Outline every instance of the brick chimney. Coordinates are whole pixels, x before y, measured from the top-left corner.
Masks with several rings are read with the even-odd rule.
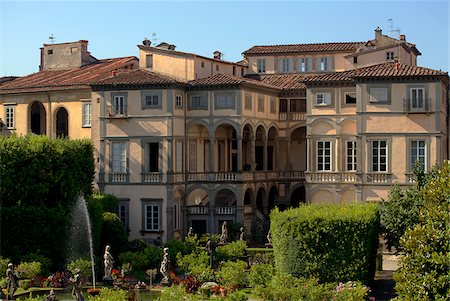
[[[379,27],[378,26],[375,30],[375,40],[379,40],[381,38],[382,34],[382,29]]]
[[[214,59],[221,60],[222,58],[222,53],[219,51],[214,51],[213,54]]]
[[[400,37],[400,41],[406,41],[406,36],[403,34],[401,34]]]

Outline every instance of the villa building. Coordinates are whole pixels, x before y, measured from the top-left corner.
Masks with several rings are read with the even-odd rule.
[[[302,203],[377,201],[386,198],[391,184],[411,185],[413,168],[418,163],[425,171],[448,157],[448,128],[449,79],[447,73],[417,66],[417,56],[421,54],[403,35],[396,39],[386,36],[377,27],[374,40],[359,42],[256,46],[244,51],[244,60],[237,63],[223,61],[219,51],[211,58],[175,50],[175,46],[165,42],[153,47],[147,39],[139,46],[139,60],[133,57],[105,60],[98,60],[86,55],[74,65],[65,66],[45,58],[53,45],[43,45],[43,71],[0,84],[0,113],[7,127],[18,133],[43,133],[58,138],[58,110],[63,107],[67,110],[69,131],[61,134],[72,138],[91,137],[95,147],[96,187],[119,198],[118,214],[128,230],[130,238],[142,238],[150,242],[161,235],[164,240],[184,236],[191,225],[198,234],[220,232],[221,223],[231,220],[244,226],[248,238],[257,240],[264,238],[268,229],[268,213],[276,206],[282,209]],[[38,101],[49,113],[42,118],[38,132],[33,106]],[[89,115],[90,127],[82,127]],[[89,104],[89,114],[83,109],[85,104]]]

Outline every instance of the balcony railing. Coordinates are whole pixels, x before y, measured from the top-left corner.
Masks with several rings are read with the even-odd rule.
[[[235,181],[242,180],[242,174],[234,172],[217,172],[219,173],[214,173],[214,177],[215,181]]]
[[[214,208],[216,209],[215,210],[217,215],[231,215],[235,214],[235,207],[229,206],[218,206]]]
[[[362,181],[362,175],[354,172],[310,172],[309,174],[308,172],[307,180],[310,182],[318,182],[339,183],[358,183]]]
[[[420,99],[422,100],[417,99],[413,100],[414,99],[403,99],[404,111],[406,113],[430,113],[431,111],[431,98],[427,98],[429,99]]]
[[[126,105],[119,107],[117,107],[109,105],[107,108],[107,117],[114,118],[127,118],[128,116],[127,111],[127,107]]]
[[[390,183],[392,179],[392,174],[388,173],[369,173],[367,174],[366,175],[366,182],[371,183],[379,183],[383,184],[386,183]]]
[[[109,176],[109,182],[112,183],[128,183],[129,181],[129,174],[127,173],[111,173]]]
[[[162,181],[162,173],[156,172],[158,173],[154,172],[156,173],[146,173],[142,174],[142,182],[145,183],[161,183]]]
[[[279,120],[282,121],[306,121],[306,112],[280,112],[279,115]]]
[[[204,215],[208,214],[208,207],[204,206],[188,206],[188,213],[191,215]]]

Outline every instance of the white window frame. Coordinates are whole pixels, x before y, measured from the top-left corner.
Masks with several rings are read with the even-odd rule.
[[[329,106],[332,104],[331,97],[331,93],[316,93],[316,106]]]
[[[176,105],[176,108],[181,109],[183,109],[183,96],[181,95],[176,95],[176,103],[175,101]]]
[[[5,125],[6,129],[15,129],[15,116],[16,114],[15,105],[6,105],[4,106],[5,112]]]
[[[345,170],[348,171],[357,171],[357,154],[356,149],[357,151],[357,145],[355,140],[347,140],[345,146],[345,156],[346,160],[345,164]]]
[[[299,72],[307,72],[311,70],[311,66],[310,65],[311,63],[309,58],[305,57],[299,59]]]
[[[156,204],[146,204],[145,206],[144,204],[145,212],[145,230],[148,231],[159,231],[160,229],[160,205]],[[150,217],[149,214],[149,208],[150,210]],[[156,218],[156,223],[155,220],[155,216]],[[155,215],[156,212],[156,217]]]
[[[369,101],[371,102],[380,103],[385,103],[389,102],[389,89],[386,87],[373,87],[369,89],[369,93],[370,97]],[[382,97],[381,93],[385,94],[385,97],[382,98],[381,95]]]
[[[128,165],[127,158],[128,160],[128,154],[127,143],[125,142],[112,142],[111,149],[111,169],[112,173],[123,173],[121,174],[127,173]]]
[[[425,102],[426,104],[425,98],[426,100],[425,93],[425,88],[423,87],[414,87],[410,88],[410,110],[413,111],[418,111],[420,112],[425,110]],[[419,91],[421,91],[421,98],[417,96],[420,96]]]
[[[257,59],[257,73],[266,73],[266,59]]]
[[[321,172],[326,171],[332,171],[333,169],[333,161],[332,159],[333,155],[332,151],[333,149],[332,145],[332,141],[328,140],[323,140],[321,141],[316,141],[316,170]],[[326,159],[329,158],[329,162],[327,163]],[[327,170],[327,164],[328,164],[329,164],[329,168]],[[328,155],[327,152],[327,148],[328,150]],[[321,152],[322,149],[322,154]]]
[[[83,102],[82,105],[82,126],[85,127],[91,127],[92,109],[92,104],[89,102]]]
[[[388,173],[389,169],[389,141],[385,139],[382,139],[378,140],[371,140],[370,144],[371,150],[371,172],[382,173]],[[383,149],[385,153],[384,156],[380,154]],[[380,161],[384,157],[385,162],[384,164]],[[382,146],[382,142],[386,143],[385,144],[384,149]],[[382,170],[382,165],[385,165],[384,170]],[[375,158],[377,159],[376,161],[375,163]],[[376,154],[375,152],[376,149]]]
[[[395,57],[394,51],[390,51],[386,52],[386,59],[388,62],[393,61],[394,61]]]
[[[328,67],[329,69],[329,64],[328,60],[329,61],[327,57],[322,57],[320,58],[319,59],[319,71],[325,71],[329,70]]]
[[[150,95],[145,95],[145,107],[160,107],[160,96],[157,94],[154,94]]]
[[[410,158],[409,162],[410,166],[410,170],[411,172],[415,170],[417,159],[420,163],[424,172],[427,172],[427,141],[423,139],[415,139],[409,141],[409,152]],[[421,149],[423,152],[423,154],[420,153]],[[421,157],[423,160],[423,162],[421,162]]]

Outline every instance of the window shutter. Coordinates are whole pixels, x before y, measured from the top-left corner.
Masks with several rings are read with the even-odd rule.
[[[306,66],[306,71],[311,71],[312,67],[312,58],[306,58],[305,62]]]
[[[282,73],[283,71],[283,60],[281,59],[276,60],[278,61],[278,73]]]
[[[316,68],[315,69],[316,71],[320,71],[320,66],[321,62],[320,58],[317,58],[316,61]]]
[[[294,60],[293,58],[289,58],[288,63],[289,64],[288,69],[287,71],[289,72],[293,72],[294,68],[293,70],[294,66]]]
[[[324,96],[324,102],[328,104],[331,104],[331,94],[329,93],[325,93]]]
[[[332,57],[328,57],[327,60],[327,70],[331,71],[334,70],[334,58]]]

